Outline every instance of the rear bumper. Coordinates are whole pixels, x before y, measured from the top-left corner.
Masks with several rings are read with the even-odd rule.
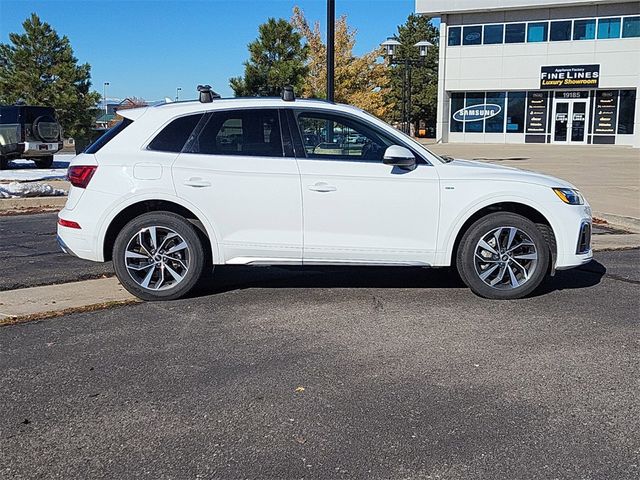
[[[26,156],[33,157],[51,155],[56,153],[62,148],[62,144],[59,142],[25,142],[24,144],[23,155]]]

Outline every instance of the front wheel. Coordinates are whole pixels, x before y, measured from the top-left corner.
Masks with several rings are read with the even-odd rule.
[[[123,286],[131,293],[140,299],[152,301],[171,300],[183,297],[194,287],[202,275],[206,257],[202,242],[194,226],[181,216],[170,212],[153,212],[141,215],[127,223],[117,236],[113,250],[113,261],[116,274]]]
[[[543,234],[535,224],[526,218],[513,213],[499,212],[485,216],[474,223],[463,236],[457,252],[457,268],[464,282],[473,292],[482,297],[493,299],[515,299],[524,297],[534,291],[544,279],[548,271],[550,258],[548,245]]]

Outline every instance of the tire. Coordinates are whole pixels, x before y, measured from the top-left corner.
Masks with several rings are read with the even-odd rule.
[[[3,170],[8,169],[9,160],[5,157],[0,157],[0,170]]]
[[[48,169],[52,167],[54,159],[54,155],[49,155],[47,156],[43,156],[33,160],[38,168]]]
[[[138,216],[125,225],[116,238],[113,250],[113,262],[116,274],[122,285],[133,295],[143,300],[150,301],[174,300],[185,296],[196,284],[202,276],[207,258],[202,241],[195,227],[183,217],[174,213],[161,211],[148,213]],[[155,232],[155,250],[153,244],[153,232]]]
[[[41,141],[46,142],[52,142],[57,141],[60,136],[60,126],[56,120],[52,116],[48,115],[42,115],[44,116],[37,117],[32,124],[32,131],[36,138]],[[48,136],[42,134],[39,127],[40,123],[55,124],[57,125],[55,135]]]
[[[513,213],[499,212],[487,215],[475,222],[465,233],[460,242],[456,255],[457,268],[464,283],[476,294],[484,298],[505,300],[522,298],[533,292],[545,278],[549,270],[550,254],[549,246],[543,234],[537,226],[527,218]]]

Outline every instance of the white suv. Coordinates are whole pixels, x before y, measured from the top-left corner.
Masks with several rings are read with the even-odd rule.
[[[117,277],[131,293],[146,301],[182,298],[213,265],[373,265],[441,267],[455,265],[465,283],[479,296],[497,299],[515,299],[531,293],[547,275],[591,261],[591,209],[574,186],[557,178],[494,165],[439,157],[385,123],[357,108],[322,101],[269,98],[210,99],[121,111],[124,120],[71,162],[68,175],[72,185],[65,208],[59,213],[58,238],[64,251],[92,261],[113,261]]]

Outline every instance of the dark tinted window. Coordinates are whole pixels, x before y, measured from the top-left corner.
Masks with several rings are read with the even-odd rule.
[[[482,26],[465,26],[463,29],[463,45],[477,45],[481,44],[482,36]]]
[[[381,161],[384,155],[386,148],[396,143],[382,133],[361,122],[345,116],[315,112],[304,112],[299,114],[297,118],[300,131],[303,140],[305,153],[308,158]]]
[[[551,22],[550,37],[550,41],[562,41],[571,40],[572,26],[572,21],[555,21]]]
[[[625,38],[640,37],[640,15],[635,17],[628,17],[624,18],[623,23],[623,28],[622,37]]]
[[[621,90],[619,96],[619,109],[618,130],[618,134],[633,134],[634,132],[635,109],[636,97],[636,90]]]
[[[503,43],[503,34],[504,26],[500,24],[501,25],[488,25],[484,26],[484,37],[483,44],[499,44]]]
[[[596,19],[590,19],[588,20],[578,20],[574,21],[573,40],[590,40],[595,39],[596,29]]]
[[[92,154],[97,152],[123,130],[133,122],[129,119],[124,119],[108,130],[92,144],[85,150],[85,153]]]
[[[505,43],[521,43],[525,41],[526,24],[522,23],[515,24],[507,24],[505,27]]]
[[[500,133],[504,132],[505,104],[506,92],[487,92],[486,97],[486,103],[489,105],[497,105],[499,108],[499,112],[494,116],[485,119],[485,133]]]
[[[193,148],[194,152],[205,154],[254,156],[283,157],[283,152],[278,111],[271,109],[255,109],[213,113],[200,134]]]
[[[451,94],[450,131],[453,132],[463,132],[464,127],[464,123],[455,119],[454,117],[456,112],[457,112],[464,108],[465,94],[460,92],[455,92]]]
[[[508,92],[507,110],[506,131],[508,133],[520,133],[524,132],[525,112],[526,92]]]
[[[461,45],[461,27],[449,27],[448,32],[448,45],[451,46],[457,46]]]
[[[178,118],[174,120],[168,125],[152,140],[148,146],[149,150],[172,152],[181,152],[189,137],[204,114],[197,114]]]
[[[465,107],[474,107],[479,106],[485,103],[485,96],[484,92],[467,92],[466,96],[466,100]],[[471,132],[475,133],[483,131],[483,127],[484,119],[480,118],[472,120],[466,120],[467,117],[465,117],[465,133],[469,133]]]

